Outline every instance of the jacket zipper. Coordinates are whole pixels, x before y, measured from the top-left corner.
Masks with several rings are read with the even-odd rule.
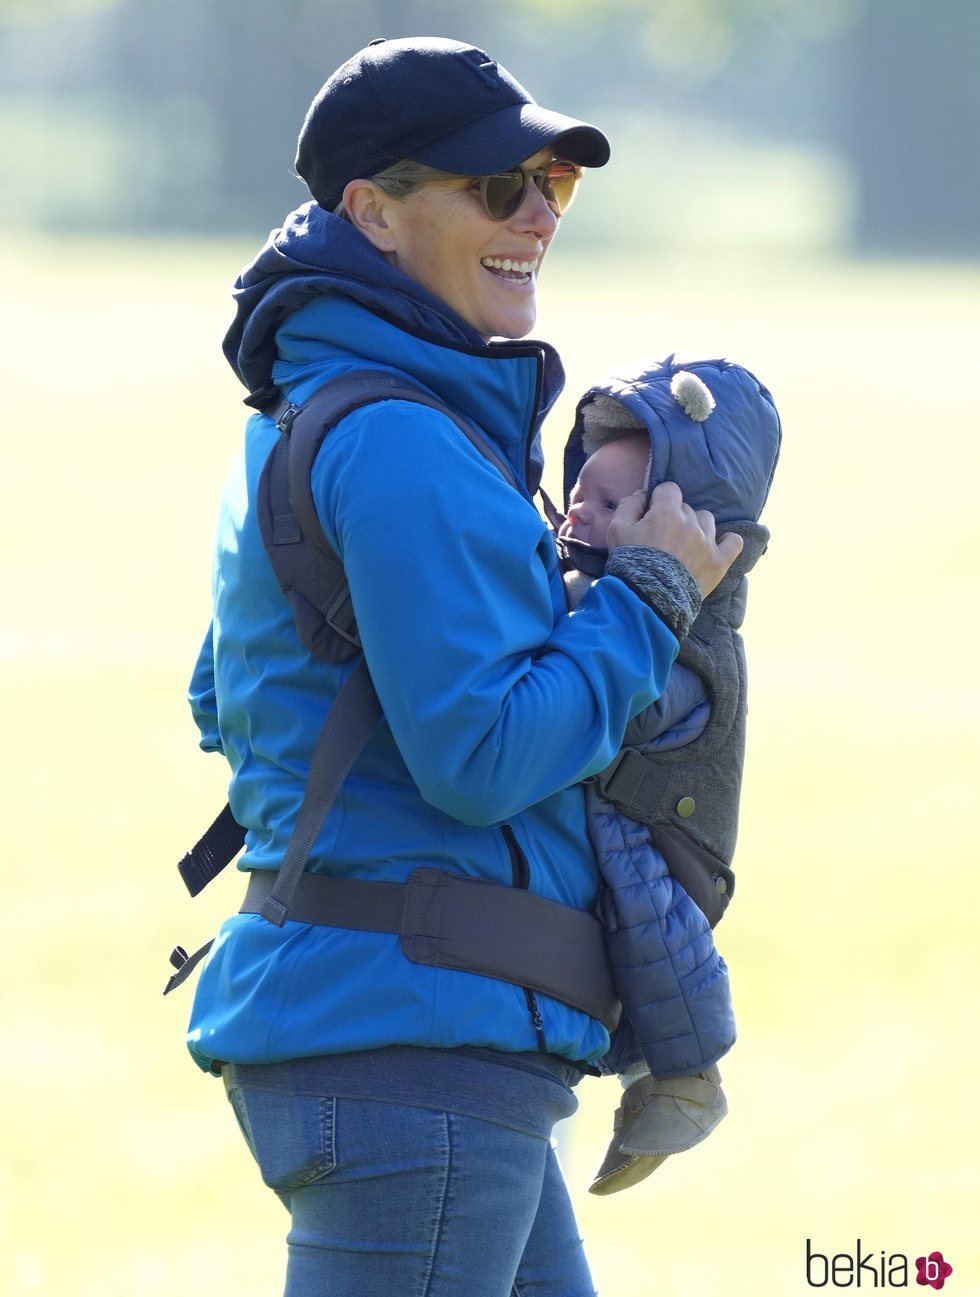
[[[536,356],[536,377],[532,419],[530,428],[525,439],[524,456],[524,486],[526,491],[530,490],[529,486],[531,465],[531,449],[534,437],[535,425],[540,415],[540,404],[543,385],[543,373],[545,361],[544,353],[538,349]]]
[[[528,891],[530,880],[530,868],[526,857],[510,824],[505,824],[500,827],[509,853],[512,873],[512,886]],[[543,1029],[543,1022],[535,993],[531,988],[523,987],[526,1002],[536,1034],[539,1050],[547,1053],[547,1046]]]
[[[520,359],[531,358],[535,361],[535,380],[531,420],[525,431],[524,448],[523,478],[521,485],[528,498],[533,498],[530,489],[531,450],[536,427],[540,418],[540,410],[544,381],[544,370],[546,362],[546,352],[539,346],[520,344],[513,344],[509,347],[505,344],[497,344],[495,350],[497,355]]]

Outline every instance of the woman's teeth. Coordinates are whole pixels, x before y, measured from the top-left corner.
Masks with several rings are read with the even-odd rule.
[[[486,269],[523,274],[529,274],[535,272],[537,265],[537,259],[529,261],[520,261],[507,258],[502,259],[498,258],[485,257],[481,259],[481,263]]]

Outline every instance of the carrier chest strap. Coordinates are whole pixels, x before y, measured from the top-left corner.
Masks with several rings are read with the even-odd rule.
[[[520,888],[423,867],[415,870],[405,883],[367,881],[306,872],[299,878],[289,906],[289,919],[329,927],[397,934],[405,957],[418,964],[480,974],[541,992],[585,1012],[612,1030],[618,1021],[620,1010],[605,951],[603,924],[592,915]],[[252,871],[241,913],[263,913],[276,883],[276,871]]]

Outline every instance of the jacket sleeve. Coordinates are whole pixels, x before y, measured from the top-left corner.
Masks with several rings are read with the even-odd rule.
[[[597,581],[574,614],[565,613],[551,536],[529,499],[510,487],[442,415],[419,407],[389,403],[351,414],[330,434],[313,469],[313,491],[325,533],[344,560],[365,654],[386,718],[409,771],[427,801],[471,825],[497,823],[605,766],[618,750],[628,719],[661,694],[678,647],[676,638],[646,603],[614,576]]]
[[[191,679],[188,696],[194,720],[200,733],[199,747],[208,752],[223,752],[218,726],[218,716],[215,685],[213,646],[213,625],[209,624]]]

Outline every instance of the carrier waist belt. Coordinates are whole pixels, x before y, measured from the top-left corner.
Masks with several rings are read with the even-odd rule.
[[[377,882],[304,872],[289,907],[289,919],[323,926],[398,934],[403,954],[415,963],[485,975],[549,995],[598,1019],[610,1031],[617,1025],[620,1010],[605,952],[603,925],[592,915],[522,889],[427,868],[418,868],[405,883]],[[252,871],[241,913],[259,913],[277,878],[276,871]]]

